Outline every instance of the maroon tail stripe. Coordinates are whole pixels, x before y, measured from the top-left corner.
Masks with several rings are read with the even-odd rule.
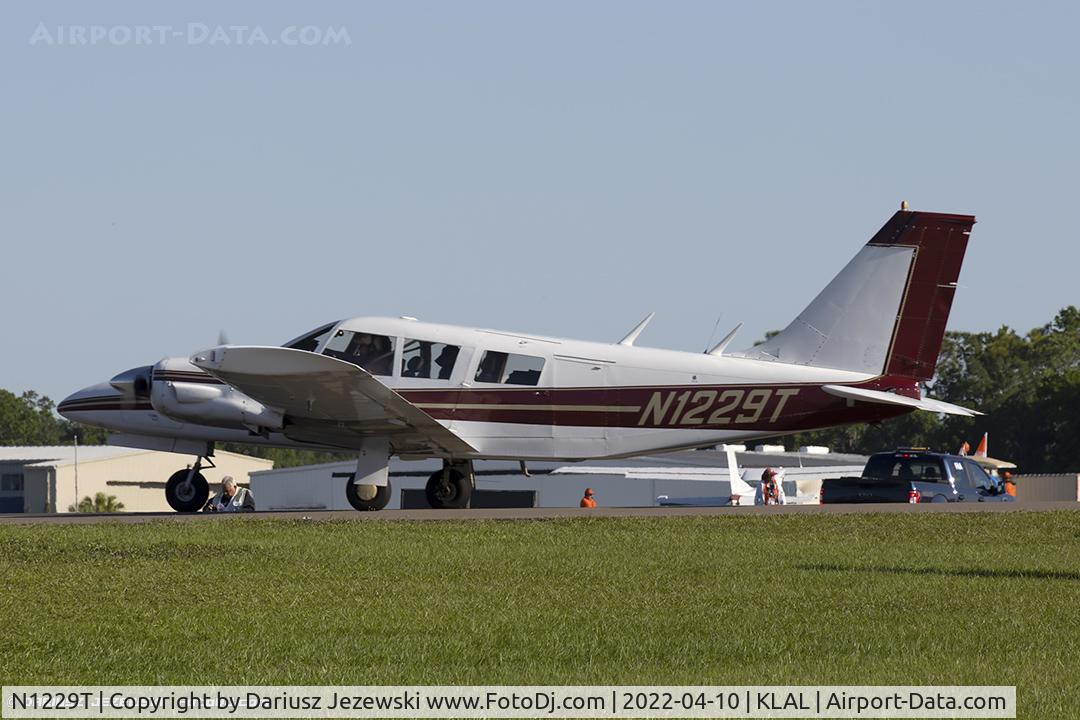
[[[930,379],[934,373],[970,232],[975,222],[974,216],[939,213],[900,211],[893,216],[870,241],[868,245],[891,246],[911,246],[917,248],[899,315],[897,320],[885,369],[886,374],[910,377],[920,381]]]

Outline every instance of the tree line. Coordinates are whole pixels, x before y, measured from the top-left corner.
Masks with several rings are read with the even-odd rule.
[[[921,411],[874,425],[854,425],[804,433],[777,439],[790,446],[827,445],[835,451],[865,454],[901,446],[915,446],[954,451],[965,441],[975,444],[984,431],[990,433],[990,455],[1018,463],[1022,472],[1059,472],[1080,471],[1080,326],[1080,310],[1073,305],[1060,310],[1052,321],[1022,335],[1005,326],[994,332],[948,332],[944,339],[934,378],[927,385],[928,395],[985,413],[980,417],[940,416]],[[56,415],[53,401],[30,390],[19,395],[0,389],[0,445],[70,445],[77,433],[80,444],[103,444],[106,430],[72,423]],[[349,459],[349,454],[255,446],[227,443],[221,449],[272,459],[279,468]]]

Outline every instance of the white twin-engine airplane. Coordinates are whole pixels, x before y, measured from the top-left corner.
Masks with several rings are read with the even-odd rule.
[[[974,216],[908,211],[905,204],[781,333],[741,353],[726,350],[735,330],[705,354],[634,346],[650,315],[617,344],[597,343],[420,322],[412,318],[357,318],[324,325],[280,347],[225,345],[131,370],[67,397],[57,409],[65,418],[114,430],[110,443],[195,455],[195,464],[172,475],[165,486],[168,503],[178,512],[198,511],[208,499],[208,486],[199,469],[212,455],[215,441],[356,452],[357,470],[344,489],[357,510],[381,510],[390,499],[389,457],[443,459],[443,468],[428,479],[427,495],[432,507],[465,508],[475,483],[472,463],[476,459],[542,460],[572,461],[658,453],[854,423],[876,422],[917,410],[966,415],[976,412],[921,396],[920,383],[933,375]]]

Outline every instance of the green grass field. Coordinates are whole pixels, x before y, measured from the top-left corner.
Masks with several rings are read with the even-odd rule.
[[[496,522],[293,522],[250,520],[122,525],[0,527],[0,682],[8,684],[1016,684],[1021,718],[1080,718],[1080,511],[1051,513],[812,515]]]

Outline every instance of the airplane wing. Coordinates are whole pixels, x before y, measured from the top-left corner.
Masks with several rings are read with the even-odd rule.
[[[932,412],[972,417],[984,414],[983,413],[956,405],[928,398],[918,399],[887,392],[836,385],[825,385],[821,387],[825,392],[838,397],[858,401],[882,404],[904,406]]]
[[[475,449],[447,428],[356,365],[326,356],[289,348],[254,346],[220,346],[191,356],[192,363],[260,403],[281,410],[289,419],[284,434],[297,441],[358,449],[365,438],[387,438],[396,453],[431,453],[459,456],[475,453]]]

